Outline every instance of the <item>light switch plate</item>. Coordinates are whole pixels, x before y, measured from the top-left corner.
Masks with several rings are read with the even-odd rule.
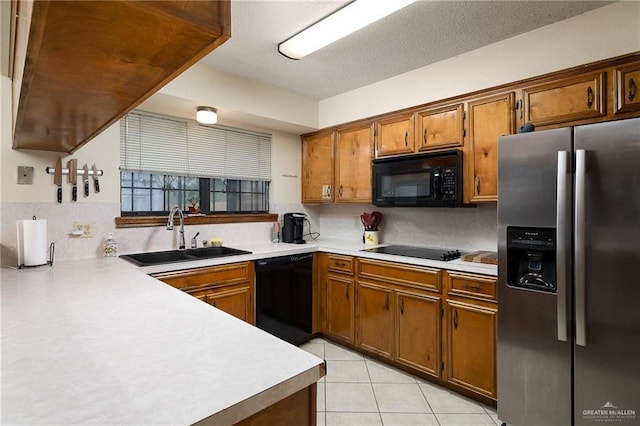
[[[17,183],[25,185],[32,185],[33,183],[34,171],[34,167],[28,166],[18,166],[18,176]]]

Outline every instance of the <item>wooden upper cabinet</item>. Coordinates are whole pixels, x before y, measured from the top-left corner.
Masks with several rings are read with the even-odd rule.
[[[333,148],[333,139],[331,131],[312,135],[304,136],[302,140],[302,203],[325,203],[333,201],[334,192],[333,187],[334,171]]]
[[[376,157],[380,157],[392,155],[414,153],[414,122],[415,118],[413,113],[404,113],[377,120],[375,124],[376,152]]]
[[[231,33],[230,1],[56,1],[43,0],[34,2],[27,44],[24,70],[19,88],[13,88],[20,91],[16,116],[13,148],[55,151],[72,153],[119,119],[166,84],[229,38]]]
[[[636,62],[628,65],[619,67],[615,69],[615,86],[616,102],[614,108],[616,114],[621,114],[631,112],[640,111],[640,82],[640,62]]]
[[[595,72],[557,80],[553,82],[525,88],[524,93],[524,122],[533,124],[537,126],[543,126],[599,117],[606,115],[605,92],[604,88],[605,78],[605,72]]]
[[[468,106],[469,118],[469,141],[467,163],[467,174],[465,178],[465,199],[468,195],[470,202],[497,201],[497,141],[499,136],[515,133],[514,95],[512,91],[470,102]]]
[[[371,124],[367,123],[361,126],[352,129],[336,130],[335,169],[335,202],[363,202],[370,203],[372,194],[371,169],[371,163],[373,155],[373,133]]]
[[[416,112],[415,124],[416,128],[416,143],[418,151],[422,151],[447,147],[462,146],[464,134],[464,105],[461,103],[440,108],[428,109],[422,111]]]

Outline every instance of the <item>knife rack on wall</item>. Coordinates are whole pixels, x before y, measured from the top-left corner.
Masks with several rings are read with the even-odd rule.
[[[71,202],[77,202],[77,186],[78,176],[81,176],[83,183],[83,190],[84,197],[88,197],[90,192],[89,189],[89,178],[92,177],[94,185],[94,193],[100,193],[100,186],[98,177],[103,176],[103,170],[96,168],[95,163],[90,170],[86,162],[82,168],[78,168],[76,159],[69,159],[67,168],[62,168],[62,162],[59,157],[55,167],[46,167],[46,173],[54,175],[54,184],[57,185],[56,195],[56,199],[59,204],[63,202],[62,189],[62,175],[68,176],[68,183],[72,185]]]
[[[97,177],[103,176],[103,170],[99,169],[94,172],[94,171],[90,169],[90,170],[86,171],[89,176],[99,176]],[[46,169],[46,173],[49,174],[53,175],[55,172],[55,167],[51,167],[47,166]],[[69,174],[69,168],[62,168],[60,173],[64,176]],[[85,173],[83,169],[79,168],[77,171],[77,175],[81,177]]]

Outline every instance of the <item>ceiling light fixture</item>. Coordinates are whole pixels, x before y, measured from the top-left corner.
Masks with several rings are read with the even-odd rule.
[[[417,0],[356,0],[319,21],[278,45],[278,51],[283,55],[291,59],[299,59],[340,39],[358,30],[415,2]]]
[[[214,107],[201,106],[197,106],[196,121],[202,124],[217,124],[217,111]]]

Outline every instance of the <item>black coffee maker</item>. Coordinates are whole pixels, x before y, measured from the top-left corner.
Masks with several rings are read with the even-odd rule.
[[[283,242],[288,243],[303,244],[307,242],[303,238],[303,226],[307,216],[303,213],[285,213],[284,216],[284,223],[282,233],[282,238]]]

